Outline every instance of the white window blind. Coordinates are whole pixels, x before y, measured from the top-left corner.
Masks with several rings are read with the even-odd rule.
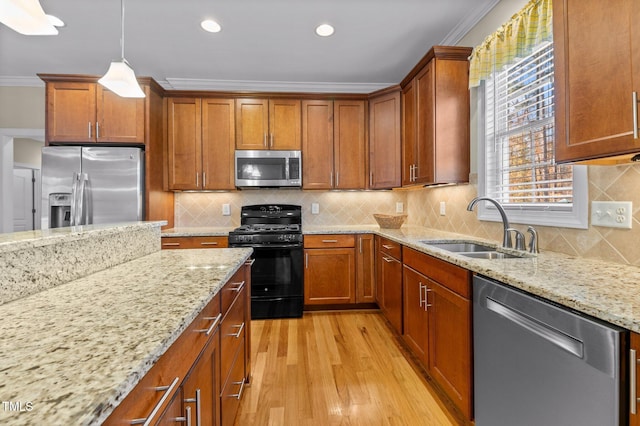
[[[571,166],[555,164],[554,115],[554,77],[553,44],[545,43],[528,56],[501,71],[495,73],[485,82],[485,159],[486,163],[485,186],[487,195],[498,200],[507,209],[571,210],[573,202],[573,174]]]

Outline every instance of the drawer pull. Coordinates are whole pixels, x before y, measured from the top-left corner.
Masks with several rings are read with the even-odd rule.
[[[240,388],[238,393],[236,394],[229,395],[229,397],[233,397],[240,401],[246,381],[246,379],[244,378],[239,382],[232,382],[233,385],[240,385]]]
[[[170,243],[164,242],[163,241],[162,246],[180,246],[180,243],[176,243],[174,242]]]
[[[159,386],[154,389],[159,392],[163,391],[164,393],[162,397],[158,403],[154,407],[148,418],[135,419],[131,421],[132,425],[142,424],[144,426],[148,426],[153,422],[154,418],[167,399],[172,393],[173,389],[175,388],[179,381],[179,377],[175,377],[171,384],[167,386]]]
[[[209,320],[213,320],[213,321],[209,328],[196,330],[198,332],[205,333],[206,336],[210,335],[213,330],[219,323],[222,317],[222,316],[221,312],[215,317],[204,317],[204,319]]]
[[[339,241],[336,239],[324,239],[323,238],[322,243],[336,243]]]
[[[386,262],[390,263],[395,261],[395,259],[391,258],[390,258],[383,256],[383,260]]]
[[[227,336],[231,336],[237,338],[239,338],[245,326],[245,325],[244,321],[241,325],[235,325],[231,327],[239,327],[239,329],[237,333],[227,334]]]
[[[239,292],[243,289],[245,282],[244,280],[240,282],[231,283],[231,285],[235,285],[237,287],[230,287],[228,290],[230,291]]]
[[[185,410],[185,416],[181,417],[176,417],[175,420],[177,422],[185,422],[186,426],[190,426],[192,425],[191,418],[191,407],[186,407]]]
[[[245,262],[245,265],[251,266],[255,263],[255,259],[250,259]]]
[[[216,246],[220,243],[216,242],[201,242],[201,245],[206,246]]]
[[[383,244],[382,247],[388,250],[394,249],[395,247],[391,245],[387,245]]]
[[[185,398],[184,401],[186,403],[194,403],[195,401],[196,407],[196,425],[201,426],[202,422],[201,415],[201,390],[196,388],[196,393],[195,398]],[[186,407],[185,410],[188,410],[187,415],[187,425],[191,424],[190,423],[190,407]]]
[[[630,411],[631,414],[636,415],[638,402],[640,402],[640,398],[637,397],[637,366],[640,361],[636,356],[636,350],[630,348],[629,367],[629,379]]]

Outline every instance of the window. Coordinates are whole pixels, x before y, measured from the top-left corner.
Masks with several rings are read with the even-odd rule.
[[[480,109],[484,116],[480,156],[484,159],[479,170],[479,194],[497,199],[504,207],[511,222],[519,223],[581,228],[588,228],[586,166],[559,165],[555,163],[553,43],[545,42],[538,46],[531,54],[493,73],[484,81]],[[499,220],[496,209],[484,202],[479,211],[479,218],[485,220]]]

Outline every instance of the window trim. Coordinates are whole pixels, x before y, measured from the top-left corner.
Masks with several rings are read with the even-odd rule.
[[[588,229],[588,179],[587,166],[581,165],[573,165],[573,204],[571,209],[543,209],[537,208],[527,209],[521,206],[515,206],[503,205],[510,223],[581,229]],[[487,196],[485,180],[486,172],[486,151],[485,112],[486,108],[485,91],[485,83],[483,79],[479,87],[471,89],[476,90],[477,106],[477,134],[478,196]],[[478,203],[477,218],[482,221],[502,222],[496,207],[489,203]]]

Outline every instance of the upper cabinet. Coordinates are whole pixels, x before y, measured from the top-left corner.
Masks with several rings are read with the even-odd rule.
[[[145,98],[123,98],[109,91],[99,84],[94,82],[70,81],[49,81],[45,76],[41,76],[46,83],[46,143],[56,142],[83,143],[124,143],[145,144]],[[149,96],[148,87],[142,85],[144,91]]]
[[[640,20],[640,2],[636,0],[618,0],[613,7],[608,7],[610,3],[600,0],[558,0],[553,2],[553,19],[555,70],[555,107],[556,161],[561,162],[589,160],[607,157],[620,157],[614,160],[627,161],[632,154],[640,152],[640,141],[638,133],[638,102],[640,95],[640,28],[637,24]]]
[[[400,186],[401,166],[401,102],[400,89],[397,87],[390,90],[385,90],[381,93],[372,95],[369,100],[369,156],[370,160],[369,189],[386,189]]]
[[[236,148],[242,150],[301,150],[301,101],[294,99],[240,98],[235,100],[236,116]]]
[[[471,48],[457,47],[434,46],[401,83],[403,89],[402,98],[403,113],[402,118],[403,135],[402,148],[402,185],[453,183],[468,182],[470,167],[469,121],[468,58],[471,53]]]
[[[364,189],[366,185],[366,129],[365,125],[366,105],[364,101],[358,100],[304,100],[302,104],[302,121],[303,189]]]
[[[234,189],[234,146],[235,138],[234,115],[234,100],[213,98],[168,98],[167,104],[168,158],[168,184],[170,190],[215,190]]]

